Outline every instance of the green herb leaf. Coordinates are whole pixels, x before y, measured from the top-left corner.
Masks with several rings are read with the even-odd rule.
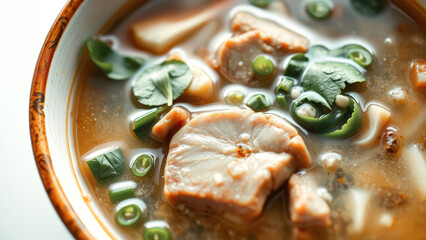
[[[90,160],[86,161],[93,175],[97,181],[101,183],[110,181],[118,177],[123,173],[124,169],[124,164],[125,160],[122,152],[119,147],[115,147],[114,149],[106,153],[100,155]]]
[[[292,57],[288,63],[286,70],[284,75],[287,76],[295,78],[299,78],[300,74],[301,74],[308,64],[309,59],[302,53],[297,53]]]
[[[187,64],[182,61],[176,60],[170,60],[148,68],[144,70],[136,76],[132,86],[134,95],[137,97],[140,103],[149,106],[158,106],[166,104],[171,105],[173,100],[177,99],[189,85],[191,83],[193,76],[192,72]]]
[[[353,66],[349,64],[337,62],[323,62],[321,63],[314,63],[309,66],[308,67],[303,77],[302,85],[305,91],[311,90],[316,92],[326,99],[329,104],[333,104],[337,95],[341,93],[341,89],[345,88],[345,83],[351,84],[353,83],[366,81],[365,77],[358,69]]]
[[[97,40],[89,39],[86,43],[90,56],[92,60],[98,67],[102,69],[109,78],[116,80],[121,80],[130,78],[140,67],[144,64],[145,60],[141,58],[124,56],[111,49],[109,45],[104,42]]]
[[[384,1],[382,0],[351,0],[350,2],[355,11],[362,15],[367,17],[371,17],[375,16],[379,14],[384,10],[385,6]]]

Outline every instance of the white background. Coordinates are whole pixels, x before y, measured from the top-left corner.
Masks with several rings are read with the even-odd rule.
[[[0,236],[0,240],[19,239],[43,240],[56,239],[73,239],[71,235],[56,213],[42,185],[33,157],[29,132],[29,100],[32,77],[37,59],[45,38],[56,17],[67,2],[66,0],[0,0],[1,5],[0,10]]]

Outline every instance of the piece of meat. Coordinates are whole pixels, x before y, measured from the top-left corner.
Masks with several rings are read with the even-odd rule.
[[[278,66],[275,67],[275,73],[271,74],[266,77],[260,77],[255,75],[252,68],[252,64],[255,58],[261,55],[267,55],[274,59],[276,63],[280,62],[281,58],[287,54],[297,52],[306,52],[309,43],[307,39],[273,22],[258,18],[248,13],[242,12],[238,12],[234,17],[231,24],[231,29],[236,35],[228,39],[222,43],[217,52],[216,61],[220,74],[229,81],[251,86],[257,86],[269,82],[275,76]]]
[[[310,175],[306,174],[294,174],[290,177],[289,184],[289,202],[290,218],[294,225],[300,227],[319,226],[323,226],[325,227],[330,225],[330,209],[325,200],[318,195],[316,191],[316,185],[314,181]]]
[[[161,141],[164,141],[168,139],[174,133],[182,127],[184,126],[188,118],[188,114],[187,111],[182,108],[178,107],[174,107],[163,117],[154,125],[152,130],[151,133],[152,136]]]
[[[419,89],[426,89],[426,61],[418,61],[414,63],[411,70],[411,78],[414,86]]]
[[[283,119],[277,116],[235,108],[231,110],[203,113],[192,119],[174,135],[170,143],[169,151],[165,168],[164,194],[168,202],[175,206],[185,205],[197,209],[215,213],[235,222],[246,222],[254,220],[259,217],[266,199],[270,192],[279,188],[288,178],[292,172],[299,168],[308,168],[311,164],[310,158],[303,140],[298,133],[296,129]]]

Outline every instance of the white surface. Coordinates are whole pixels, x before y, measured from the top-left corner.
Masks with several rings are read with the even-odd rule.
[[[2,5],[0,9],[0,27],[1,31],[0,44],[0,100],[2,108],[0,115],[0,229],[0,239],[72,239],[71,235],[56,213],[46,194],[37,171],[32,151],[29,133],[29,100],[32,77],[37,58],[47,34],[57,15],[65,4],[67,0],[30,0],[8,1],[2,0]]]

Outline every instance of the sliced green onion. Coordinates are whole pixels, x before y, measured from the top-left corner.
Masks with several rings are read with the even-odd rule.
[[[288,64],[284,75],[287,76],[295,78],[299,78],[299,77],[308,64],[308,60],[310,60],[302,53],[297,53],[299,54],[295,54],[290,60]]]
[[[359,48],[360,49],[355,49],[349,50],[347,54],[349,59],[351,59],[361,66],[365,68],[371,65],[373,60],[372,55],[367,51],[363,49]]]
[[[118,224],[125,227],[129,227],[134,225],[138,223],[141,218],[142,214],[142,210],[140,208],[137,204],[129,204],[120,208],[116,215],[116,220]]]
[[[286,99],[284,94],[280,93],[276,95],[276,99],[280,107],[280,108],[285,109],[287,108],[287,104]]]
[[[140,177],[142,177],[148,174],[152,168],[154,164],[154,159],[152,155],[148,154],[141,154],[143,155],[138,156],[132,165],[132,172],[135,176]]]
[[[126,186],[124,187],[110,190],[109,192],[109,196],[112,203],[115,203],[129,198],[133,198],[135,197],[134,188],[133,186]]]
[[[144,230],[143,235],[143,239],[146,240],[170,240],[172,239],[170,231],[166,228],[156,227],[151,227],[153,228],[146,229]]]
[[[149,110],[148,110],[142,115],[138,117],[133,121],[132,130],[135,134],[141,141],[145,142],[147,141],[152,129],[153,125],[157,122],[159,118],[159,114],[165,109],[163,108],[154,108]]]
[[[345,116],[347,120],[346,122],[341,128],[334,131],[325,135],[325,136],[335,138],[344,138],[352,135],[361,127],[363,120],[362,112],[361,108],[357,102],[351,97],[349,97],[350,101],[348,106],[347,108],[348,112],[342,115]]]
[[[316,1],[312,1],[307,4],[306,9],[307,13],[313,18],[318,19],[324,19],[331,15],[332,9],[330,5],[327,1],[321,0],[314,0]]]
[[[271,104],[270,104],[265,95],[261,94],[256,94],[252,96],[246,101],[246,105],[255,111],[260,111],[266,108],[270,107]]]
[[[268,6],[270,4],[271,0],[250,0],[250,3],[255,6],[259,7],[264,8]]]
[[[228,104],[233,105],[238,105],[242,103],[244,98],[244,93],[240,91],[236,90],[229,93],[228,94],[225,98],[225,102]]]
[[[289,93],[291,88],[293,87],[295,81],[289,78],[284,76],[285,77],[282,77],[277,87],[276,88],[276,92],[279,93]]]
[[[385,6],[383,1],[381,0],[350,0],[351,4],[355,11],[364,16],[371,17],[375,16],[382,12]]]
[[[259,56],[254,60],[252,64],[252,68],[256,75],[260,76],[262,77],[267,76],[273,72],[275,67],[273,62],[263,56]]]

